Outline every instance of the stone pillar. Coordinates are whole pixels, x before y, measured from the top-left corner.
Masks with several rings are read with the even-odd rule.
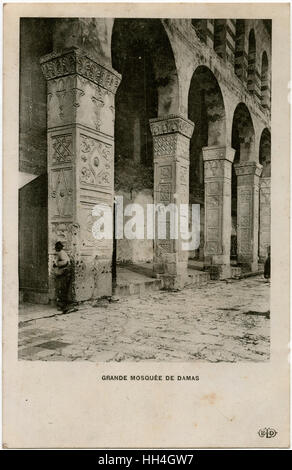
[[[234,157],[234,149],[227,147],[209,146],[211,147],[203,147],[204,172],[205,186],[205,233],[204,254],[205,266],[211,269],[212,275],[216,278],[227,278],[231,276],[230,263],[231,223],[231,176],[232,164]]]
[[[161,204],[166,206],[172,203],[177,204],[188,204],[189,200],[189,147],[194,125],[191,121],[179,115],[170,115],[150,120],[150,126],[153,137],[154,159],[154,204]],[[156,226],[154,249],[154,270],[157,276],[162,278],[166,288],[182,288],[186,282],[187,274],[188,252],[182,249],[181,239],[170,239],[169,234],[166,239],[157,240],[157,228]]]
[[[48,226],[50,298],[54,298],[54,285],[51,273],[55,242],[59,240],[63,242],[67,251],[71,257],[74,268],[73,292],[77,301],[83,301],[93,299],[103,295],[111,295],[112,289],[111,274],[113,239],[97,240],[92,233],[92,227],[97,218],[92,215],[92,210],[96,204],[106,204],[112,207],[114,186],[114,121],[115,115],[114,98],[121,79],[120,75],[112,69],[100,65],[97,60],[90,57],[83,50],[73,48],[63,52],[50,54],[41,58],[41,67],[47,82],[47,128],[48,156]]]
[[[258,268],[258,229],[259,207],[259,180],[263,166],[255,162],[244,162],[235,164],[235,170],[237,177],[237,257],[238,263],[242,266],[245,271],[256,271]]]
[[[268,252],[268,248],[271,243],[270,239],[271,221],[271,216],[270,193],[270,177],[262,177],[260,180],[260,197],[259,195],[260,203],[259,228],[259,258],[260,262],[264,262],[267,256]]]

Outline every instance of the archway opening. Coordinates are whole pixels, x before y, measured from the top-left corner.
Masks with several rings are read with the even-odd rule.
[[[251,160],[254,150],[254,129],[251,117],[248,109],[245,104],[240,103],[236,108],[234,113],[232,127],[232,137],[231,144],[235,152],[232,168],[231,191],[231,216],[232,220],[231,239],[231,249],[230,254],[231,264],[237,264],[237,239],[238,221],[237,217],[238,199],[238,195],[237,178],[235,170],[235,164]]]
[[[144,209],[144,239],[125,239],[115,240],[114,257],[113,264],[124,265],[132,267],[138,264],[146,269],[145,264],[152,270],[154,246],[154,241],[146,238],[146,224],[147,204],[154,204],[154,184],[153,141],[149,124],[149,119],[173,113],[177,109],[178,95],[178,81],[173,53],[163,25],[160,20],[144,19],[117,19],[114,23],[112,35],[112,67],[122,75],[122,80],[116,95],[115,106],[115,195],[123,197],[124,208],[130,204],[139,204]],[[131,218],[124,216],[124,224]]]
[[[190,204],[200,204],[200,249],[189,252],[189,260],[203,262],[204,256],[204,228],[205,208],[204,185],[204,178],[203,147],[225,145],[225,114],[223,98],[219,85],[215,76],[206,66],[199,66],[195,71],[191,81],[188,100],[189,119],[194,122],[194,131],[190,143],[190,161],[189,184],[189,200]]]
[[[271,176],[271,136],[270,131],[266,128],[265,128],[262,133],[260,141],[259,154],[259,162],[263,167],[261,175],[262,178],[269,177]]]

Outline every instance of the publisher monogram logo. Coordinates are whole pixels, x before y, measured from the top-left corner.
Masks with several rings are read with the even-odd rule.
[[[271,428],[263,428],[259,430],[258,433],[260,437],[272,438],[276,436],[277,435],[277,431],[275,429]]]

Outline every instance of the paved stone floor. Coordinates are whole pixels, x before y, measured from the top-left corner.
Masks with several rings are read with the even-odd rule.
[[[241,280],[213,281],[204,286],[193,288],[187,288],[179,292],[167,292],[161,291],[149,293],[143,297],[125,297],[116,302],[98,302],[96,307],[82,305],[78,311],[64,316],[53,307],[25,304],[21,305],[19,319],[19,359],[26,360],[66,361],[84,360],[105,362],[112,361],[201,361],[207,362],[267,361],[269,357],[270,336],[269,303],[269,285],[261,275]]]

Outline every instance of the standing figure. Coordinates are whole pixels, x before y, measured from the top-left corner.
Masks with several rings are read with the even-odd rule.
[[[70,299],[70,295],[72,276],[72,268],[69,256],[63,248],[64,248],[63,244],[59,241],[55,245],[56,257],[55,261],[53,265],[55,272],[55,281],[57,300],[57,305],[63,313],[68,313],[72,311],[76,311],[78,309],[73,308],[72,302]]]
[[[270,263],[271,265],[270,258],[270,247],[269,245],[267,252],[268,250],[266,261],[265,259],[264,270],[264,275],[265,279],[270,279]]]

